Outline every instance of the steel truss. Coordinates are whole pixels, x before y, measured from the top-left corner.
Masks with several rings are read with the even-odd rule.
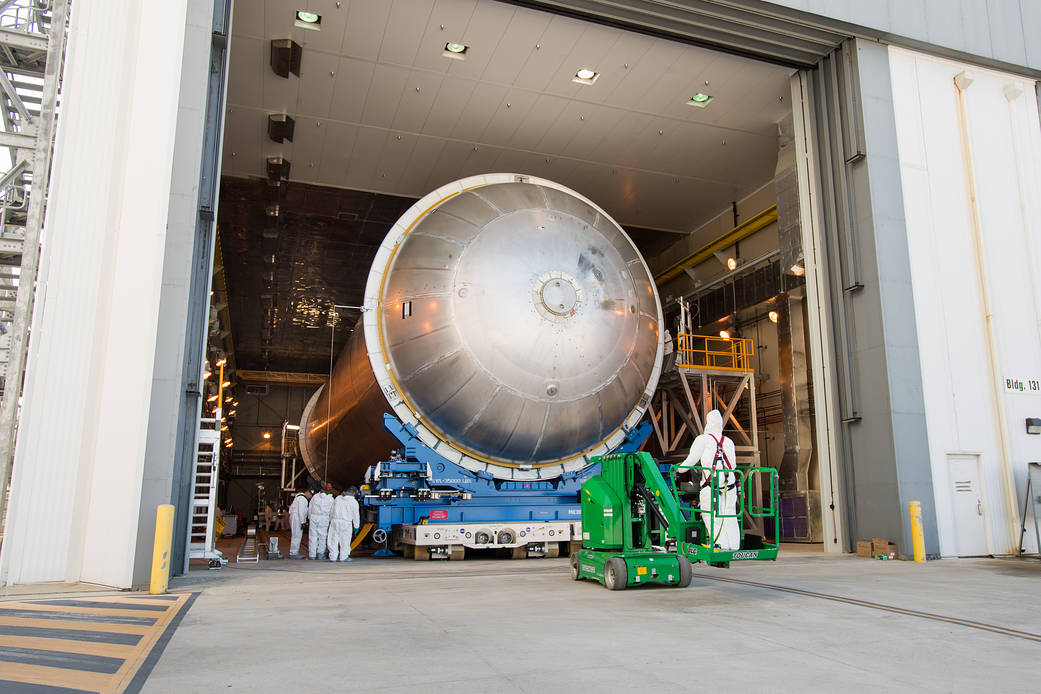
[[[7,170],[0,176],[0,368],[3,374],[2,397],[0,404],[0,493],[0,523],[6,516],[7,491],[15,446],[21,393],[40,255],[40,235],[43,227],[68,21],[69,0],[0,0],[0,146],[8,150]]]

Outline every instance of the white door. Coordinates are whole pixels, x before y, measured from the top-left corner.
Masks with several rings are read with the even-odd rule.
[[[988,554],[983,498],[980,486],[978,456],[972,455],[948,455],[950,488],[954,514],[958,556],[980,556]]]

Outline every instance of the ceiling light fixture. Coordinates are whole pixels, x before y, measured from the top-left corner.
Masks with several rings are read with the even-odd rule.
[[[724,339],[725,340],[730,340],[730,333],[726,330],[721,330],[719,333],[720,338]]]
[[[805,273],[805,267],[799,263],[792,265],[790,269],[792,273],[796,276],[803,276]]]
[[[768,316],[769,320],[773,323],[777,323],[779,317],[777,312],[775,311],[769,311]]]
[[[307,29],[316,30],[320,30],[321,20],[321,15],[310,11],[298,10],[295,14],[294,26]]]
[[[729,270],[732,271],[736,269],[738,265],[737,260],[733,257],[728,257],[726,264]]]
[[[468,50],[469,46],[465,44],[453,42],[447,42],[444,46],[443,57],[446,57],[459,60],[463,60]]]
[[[702,92],[698,92],[691,97],[686,103],[691,106],[702,108],[706,107],[714,98],[710,95]]]
[[[573,82],[585,85],[592,85],[599,78],[599,73],[589,68],[581,68],[576,71],[575,75],[572,80]]]
[[[271,433],[265,431],[263,434],[263,438],[266,439],[266,440],[271,438]]]

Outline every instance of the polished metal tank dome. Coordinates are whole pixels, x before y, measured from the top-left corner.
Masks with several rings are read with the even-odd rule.
[[[590,457],[611,451],[641,419],[658,380],[662,360],[661,309],[651,274],[630,238],[601,208],[575,192],[548,180],[512,174],[474,176],[445,186],[418,201],[392,228],[376,255],[367,282],[361,331],[356,327],[354,342],[363,343],[379,392],[399,419],[416,427],[423,442],[468,469],[507,479],[545,479],[588,466]],[[305,411],[302,446],[313,473],[325,435],[347,418],[357,421],[358,413],[319,392]],[[337,370],[356,374],[332,378],[333,393],[341,381],[350,402],[374,398],[359,376],[360,343],[342,354]],[[328,466],[333,469],[347,452],[339,450]],[[360,471],[378,460],[358,461]]]

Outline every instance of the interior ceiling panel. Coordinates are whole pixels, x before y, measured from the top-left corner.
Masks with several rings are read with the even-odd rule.
[[[644,254],[653,256],[772,177],[777,151],[776,122],[788,113],[788,68],[496,0],[308,0],[306,8],[288,0],[260,0],[237,5],[233,23],[219,219],[227,276],[237,363],[244,369],[326,372],[333,304],[360,304],[369,263],[388,228],[415,199],[456,178],[493,171],[513,171],[557,180],[595,201],[623,224]],[[279,78],[269,67],[270,40],[290,38],[303,47],[300,77]],[[291,162],[289,181],[277,220],[264,215],[275,189],[266,184],[266,158],[279,156]],[[294,139],[278,143],[267,138],[268,115],[283,113],[295,119]],[[293,26],[296,9],[314,11],[322,16],[320,30]],[[357,314],[344,311],[335,322],[340,345]],[[446,41],[469,46],[463,61],[443,56]],[[686,99],[701,90],[714,96],[707,108],[689,107]],[[579,67],[600,73],[592,86],[571,81]],[[278,227],[277,240],[263,231]]]
[[[493,0],[309,0],[308,9],[323,16],[319,31],[293,26],[298,2],[267,0],[253,8],[240,7],[234,18],[228,106],[238,127],[254,120],[259,139],[229,135],[223,163],[225,175],[258,175],[267,156],[284,156],[292,162],[291,180],[419,197],[479,161],[494,165],[523,159],[510,150],[520,150],[534,161],[570,159],[574,162],[557,170],[630,167],[686,178],[689,185],[697,185],[707,171],[720,170],[733,151],[710,146],[687,163],[669,156],[667,168],[656,154],[667,150],[652,138],[660,131],[696,131],[708,141],[737,140],[760,153],[706,197],[705,206],[690,217],[689,206],[678,204],[656,214],[667,231],[688,231],[772,177],[776,145],[776,121],[786,114],[789,68],[751,60]],[[278,78],[267,65],[269,40],[289,37],[304,47],[300,77]],[[639,225],[646,220],[624,217],[634,207],[591,184],[603,178],[560,180],[607,208],[622,224]],[[286,112],[298,120],[293,142],[275,143],[263,136],[268,113]],[[410,142],[406,176],[396,155],[384,164],[384,150],[395,142]],[[447,41],[468,44],[465,61],[442,56]],[[576,84],[571,79],[581,66],[601,73],[593,85]],[[714,95],[705,109],[686,106],[686,100],[698,90]],[[426,138],[444,138],[443,146],[417,145]],[[361,125],[386,131],[373,145],[375,133],[358,129]],[[322,121],[326,129],[306,127],[305,120]],[[478,146],[479,157],[463,157]]]

